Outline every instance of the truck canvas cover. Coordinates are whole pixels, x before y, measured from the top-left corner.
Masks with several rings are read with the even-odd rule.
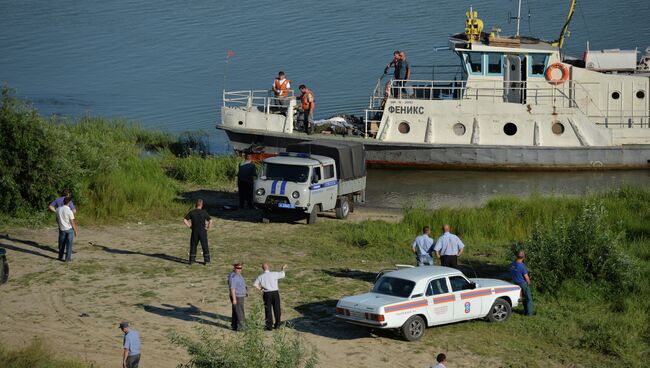
[[[316,141],[303,142],[288,146],[286,152],[305,153],[326,156],[334,159],[336,163],[336,167],[339,179],[344,180],[354,179],[366,176],[365,153],[363,144],[355,142],[331,141],[315,140]]]

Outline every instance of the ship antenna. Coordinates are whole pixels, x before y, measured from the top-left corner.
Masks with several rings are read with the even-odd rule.
[[[520,30],[521,12],[521,4],[522,4],[521,0],[519,0],[518,3],[518,7],[517,20],[516,37],[518,38],[520,35]]]

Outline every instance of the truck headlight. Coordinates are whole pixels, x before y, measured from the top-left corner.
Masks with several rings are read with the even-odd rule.
[[[292,196],[295,200],[296,199],[300,197],[300,193],[298,191],[294,191],[293,193],[292,191]]]
[[[256,194],[259,196],[263,196],[265,193],[265,192],[264,188],[259,188],[256,190]]]

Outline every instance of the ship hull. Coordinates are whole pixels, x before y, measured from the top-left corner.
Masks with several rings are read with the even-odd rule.
[[[615,147],[547,147],[469,145],[457,144],[425,144],[385,142],[355,137],[348,137],[318,134],[310,135],[299,133],[286,133],[229,127],[220,125],[216,127],[225,131],[236,152],[249,151],[263,155],[273,155],[283,151],[287,146],[296,143],[316,139],[349,140],[362,142],[366,150],[367,163],[371,167],[396,168],[476,170],[537,171],[615,170],[650,169],[650,145],[626,145]]]

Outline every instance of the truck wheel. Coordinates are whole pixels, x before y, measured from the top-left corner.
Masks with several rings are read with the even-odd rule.
[[[9,272],[9,268],[8,264],[4,255],[3,255],[1,256],[0,257],[0,284],[4,284],[8,280]]]
[[[418,316],[412,316],[407,320],[401,328],[400,331],[403,338],[408,341],[414,341],[418,340],[423,336],[426,326],[424,321],[422,317]]]
[[[319,211],[320,208],[319,205],[315,205],[311,212],[309,214],[307,220],[307,224],[312,225],[316,223],[317,219],[317,215]]]
[[[339,203],[340,201],[339,206],[335,208],[336,217],[339,219],[345,219],[348,217],[350,210],[350,205],[347,197],[341,197]]]
[[[493,322],[501,322],[505,321],[510,317],[511,313],[511,307],[509,303],[503,299],[500,298],[495,300],[490,310],[487,317],[488,321]]]

